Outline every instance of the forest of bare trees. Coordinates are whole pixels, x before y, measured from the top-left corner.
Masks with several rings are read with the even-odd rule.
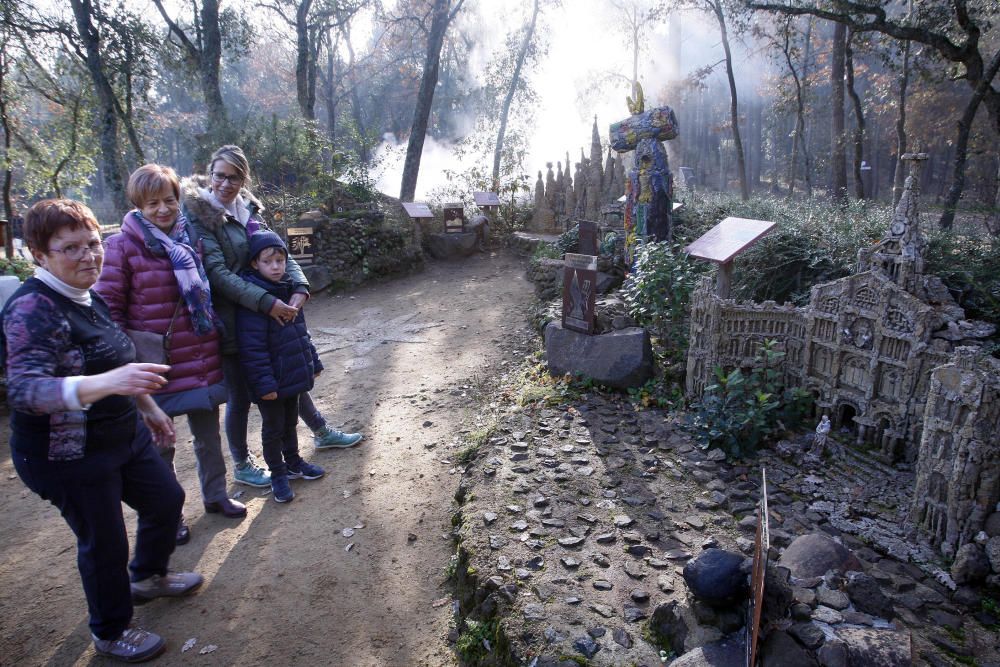
[[[513,192],[527,184],[538,165],[524,163],[533,134],[532,105],[539,96],[532,74],[543,66],[548,34],[561,12],[574,10],[558,0],[511,1],[503,23],[486,25],[476,19],[486,0],[260,0],[243,4],[218,0],[71,0],[67,4],[0,0],[0,126],[3,130],[4,218],[11,219],[40,196],[69,195],[88,199],[100,214],[114,220],[125,205],[123,183],[129,171],[147,160],[169,163],[183,173],[199,170],[207,154],[222,142],[252,145],[255,172],[262,185],[313,192],[334,177],[368,187],[376,149],[388,134],[408,146],[402,181],[392,195],[412,200],[419,177],[421,149],[427,136],[475,154],[481,163],[466,180]],[[956,210],[995,211],[1000,203],[1000,32],[994,23],[995,1],[971,0],[607,0],[617,11],[628,68],[617,75],[628,82],[650,70],[643,61],[664,63],[694,20],[712,28],[716,57],[695,63],[688,54],[670,82],[647,91],[652,102],[674,106],[683,132],[674,152],[694,172],[699,187],[751,194],[891,200],[900,184],[897,155],[916,148],[931,153],[924,190],[941,209],[940,226],[951,227]],[[487,63],[473,58],[488,35],[500,44]],[[652,38],[658,27],[669,24],[671,44]],[[759,77],[740,76],[751,57]],[[566,136],[567,149],[587,138]],[[602,91],[618,99],[620,89]]]

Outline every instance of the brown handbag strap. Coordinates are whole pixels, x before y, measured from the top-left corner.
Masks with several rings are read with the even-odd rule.
[[[169,350],[173,327],[180,309],[183,302],[183,295],[179,297],[179,298],[165,334],[164,335],[164,348]]]

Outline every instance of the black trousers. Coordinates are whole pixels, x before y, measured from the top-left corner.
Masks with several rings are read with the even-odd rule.
[[[287,464],[297,464],[301,458],[298,451],[297,431],[299,394],[294,396],[267,401],[263,400],[257,401],[262,419],[261,441],[264,459],[273,477],[287,475]]]
[[[77,560],[90,615],[90,629],[100,639],[115,639],[128,627],[133,615],[129,571],[133,582],[166,573],[169,559],[175,547],[176,531],[185,495],[170,469],[155,450],[149,431],[140,421],[132,442],[111,444],[105,449],[87,453],[83,459],[72,461],[50,461],[45,457],[25,456],[12,447],[13,462],[18,474],[28,488],[57,507],[77,538]],[[134,558],[128,563],[129,548],[121,502],[137,510],[138,517]]]

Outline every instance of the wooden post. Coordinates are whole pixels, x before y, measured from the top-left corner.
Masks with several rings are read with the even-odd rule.
[[[716,293],[720,299],[726,299],[730,298],[732,281],[734,268],[734,262],[732,260],[718,264],[717,282]]]

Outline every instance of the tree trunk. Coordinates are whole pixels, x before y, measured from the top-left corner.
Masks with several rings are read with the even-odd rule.
[[[846,25],[835,22],[833,32],[833,43],[831,51],[831,95],[832,115],[831,138],[831,173],[830,184],[832,199],[841,202],[847,198],[847,187],[846,147],[844,106],[845,98],[845,67]]]
[[[98,97],[99,107],[97,111],[100,145],[104,167],[104,178],[114,204],[123,215],[128,209],[123,183],[124,168],[118,136],[118,117],[115,96],[105,73],[103,59],[100,50],[100,38],[92,22],[93,7],[90,0],[71,0],[79,36],[84,47],[86,65]]]
[[[404,202],[411,202],[414,198],[423,146],[427,130],[434,93],[438,79],[441,49],[450,19],[449,12],[450,0],[434,0],[432,21],[427,43],[423,73],[410,132],[401,183],[400,200]]]
[[[314,82],[313,85],[313,94],[310,96],[310,62],[313,49],[310,43],[310,28],[308,20],[313,0],[303,0],[298,5],[296,10],[295,23],[297,52],[295,73],[297,101],[302,115],[306,120],[315,120],[315,105]]]
[[[7,52],[4,48],[0,48],[0,123],[4,131],[4,168],[3,203],[6,222],[3,229],[4,243],[7,259],[14,258],[13,235],[13,222],[14,214],[11,196],[11,188],[13,177],[13,162],[11,158],[11,130],[7,107],[7,100],[5,83],[9,62]],[[6,47],[6,39],[0,46]]]
[[[991,81],[1000,69],[1000,51],[993,58],[975,90],[958,122],[958,135],[955,146],[955,158],[952,182],[944,201],[944,210],[938,224],[943,229],[950,229],[954,221],[955,211],[962,194],[964,187],[969,138],[976,113],[985,96]]]
[[[732,58],[724,15],[720,0],[711,0],[710,4],[719,24],[721,39],[725,55],[726,67],[731,99],[731,126],[737,161],[737,168],[741,191],[741,198],[745,201],[749,199],[749,186],[747,177],[745,157],[739,127],[738,99],[733,69]]]
[[[800,139],[804,162],[804,172],[807,196],[812,198],[813,192],[812,169],[811,156],[809,145],[810,126],[808,122],[808,117],[805,113],[805,99],[809,81],[809,69],[812,55],[811,40],[811,35],[813,24],[813,17],[809,16],[806,28],[802,75],[802,86],[800,99],[802,118],[802,135]]]
[[[224,134],[228,128],[226,110],[221,93],[220,78],[222,47],[219,20],[219,0],[203,0],[201,15],[202,39],[200,65],[202,92],[205,99],[207,114],[207,130],[214,141],[224,141]]]
[[[865,128],[865,120],[860,98],[855,88],[853,54],[851,43],[853,36],[853,31],[849,31],[846,42],[845,51],[847,86],[848,93],[853,103],[856,125],[853,139],[854,151],[853,169],[855,182],[856,197],[860,200],[866,197],[864,183],[862,179],[863,147]]]
[[[893,209],[898,203],[903,190],[905,179],[905,167],[900,157],[907,152],[906,115],[907,90],[910,73],[910,56],[911,42],[905,41],[903,48],[902,72],[899,83],[898,112],[896,125],[897,147],[896,162],[893,183]]]
[[[502,104],[497,138],[495,146],[492,173],[492,188],[499,193],[501,157],[510,108],[517,89],[523,64],[532,42],[537,18],[539,11],[539,0],[534,0],[533,10],[526,31],[516,62],[509,87]]]

